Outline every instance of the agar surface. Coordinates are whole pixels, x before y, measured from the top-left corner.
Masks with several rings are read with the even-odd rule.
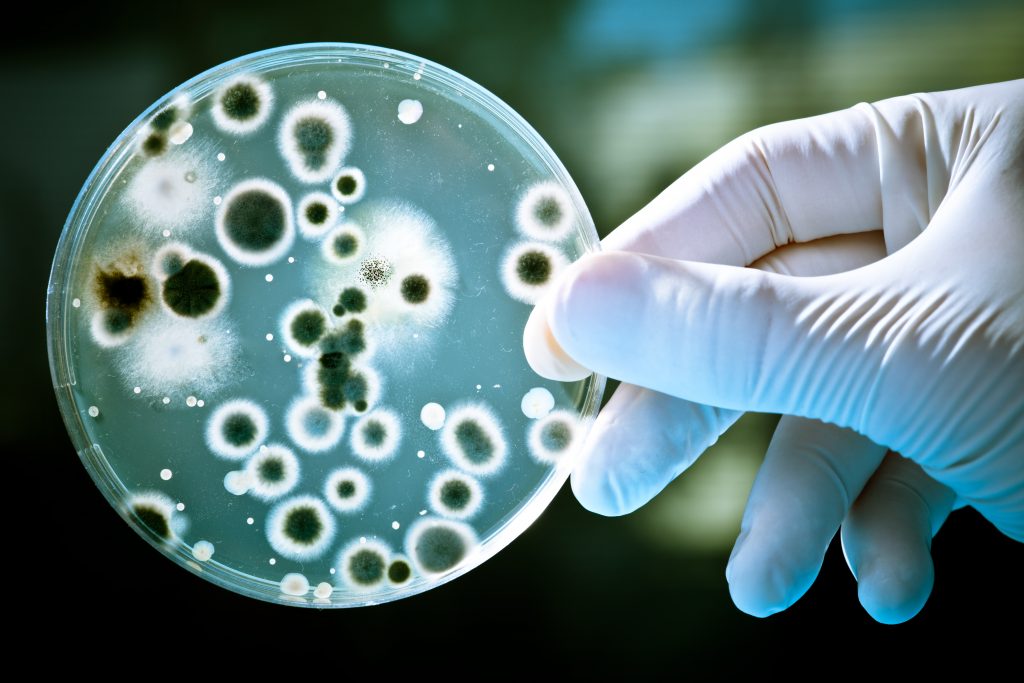
[[[506,515],[548,480],[548,474],[576,447],[582,424],[574,411],[573,390],[539,386],[513,348],[528,310],[569,262],[579,218],[570,195],[539,163],[523,169],[488,207],[474,205],[474,190],[446,186],[449,162],[438,158],[436,174],[399,180],[403,161],[380,156],[398,134],[444,151],[457,142],[466,119],[446,117],[427,89],[414,98],[394,99],[387,106],[324,87],[317,73],[288,78],[254,72],[229,74],[205,94],[180,92],[164,101],[130,135],[129,156],[96,223],[97,242],[76,285],[74,309],[83,338],[82,363],[104,369],[96,383],[114,378],[106,393],[82,383],[91,424],[147,434],[103,447],[114,465],[120,457],[137,489],[124,495],[122,513],[151,540],[185,557],[194,570],[226,569],[271,584],[278,599],[316,604],[367,602],[416,590],[473,564],[479,548],[501,530]],[[492,183],[513,169],[513,159],[487,156],[476,181]],[[423,81],[419,70],[401,87]],[[507,143],[496,137],[489,155]]]

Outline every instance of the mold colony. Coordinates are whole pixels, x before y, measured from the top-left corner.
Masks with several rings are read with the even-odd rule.
[[[578,441],[583,425],[566,391],[526,386],[506,402],[499,383],[488,393],[480,383],[497,371],[480,331],[451,327],[457,308],[486,290],[468,290],[464,268],[480,266],[481,254],[455,257],[449,230],[419,204],[426,197],[374,173],[372,151],[361,147],[357,123],[386,109],[376,103],[330,96],[330,81],[315,74],[287,85],[257,72],[232,75],[205,97],[176,96],[140,127],[109,211],[74,290],[76,315],[92,346],[82,364],[105,367],[117,395],[136,402],[131,414],[160,434],[147,454],[104,445],[116,470],[118,456],[132,472],[122,510],[148,537],[172,554],[185,550],[205,568],[220,567],[276,584],[280,596],[322,603],[364,601],[446,576],[470,561],[483,542]],[[506,228],[482,258],[496,287],[485,293],[524,320],[529,309],[569,260],[578,220],[568,194],[557,182],[541,178],[502,189]],[[478,339],[473,382],[446,384],[435,359],[462,337]],[[84,384],[81,398],[95,424],[126,430],[126,409]],[[405,99],[397,115],[402,135],[412,135],[430,119],[429,103]],[[176,475],[154,483],[133,468],[146,457],[149,470]],[[183,500],[204,512],[193,535]],[[515,356],[516,374],[530,381],[524,361]],[[412,386],[432,399],[410,400]]]

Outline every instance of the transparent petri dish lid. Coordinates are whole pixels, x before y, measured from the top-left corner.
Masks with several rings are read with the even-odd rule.
[[[188,570],[230,590],[263,600],[309,606],[358,606],[398,599],[438,586],[480,564],[509,543],[538,517],[568,476],[573,455],[598,407],[604,381],[596,375],[574,384],[545,381],[530,372],[520,338],[532,305],[566,264],[599,246],[594,226],[572,179],[540,136],[504,103],[476,84],[437,64],[397,51],[351,44],[312,44],[277,48],[231,61],[184,83],[154,104],[122,133],[95,167],[71,210],[54,260],[47,301],[48,344],[57,398],[74,445],[95,483],[123,518],[159,551]]]

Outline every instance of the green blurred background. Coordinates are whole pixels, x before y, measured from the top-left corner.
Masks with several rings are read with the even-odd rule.
[[[360,611],[313,613],[254,603],[197,580],[153,552],[109,509],[74,456],[56,410],[46,365],[43,302],[49,263],[66,214],[92,166],[120,131],[149,104],[188,77],[231,58],[276,45],[315,41],[361,42],[397,48],[439,62],[478,82],[510,104],[542,134],[573,175],[603,236],[707,154],[749,128],[895,95],[1019,78],[1024,64],[1024,3],[998,0],[665,1],[475,2],[460,0],[232,4],[187,2],[29,9],[27,17],[7,23],[0,64],[2,144],[0,148],[0,247],[4,256],[3,355],[8,361],[0,427],[7,456],[26,468],[27,516],[8,504],[9,534],[32,552],[17,555],[22,597],[52,617],[47,637],[98,639],[192,662],[193,646],[218,647],[230,657],[276,656],[376,661],[381,673],[404,663],[419,670],[484,675],[465,658],[478,651],[500,671],[543,669],[542,657],[576,671],[728,676],[744,671],[786,673],[831,657],[840,670],[876,666],[883,655],[917,668],[970,659],[987,666],[1014,655],[997,644],[1024,606],[1022,547],[1002,537],[971,511],[956,513],[934,542],[937,579],[932,601],[914,621],[896,628],[876,625],[860,610],[853,581],[834,542],[816,586],[792,609],[762,622],[737,612],[729,599],[723,571],[748,490],[776,420],[771,416],[749,415],[652,504],[629,517],[605,520],[581,509],[566,488],[537,524],[496,558],[452,584],[409,601]],[[114,633],[95,627],[99,615],[118,615]]]

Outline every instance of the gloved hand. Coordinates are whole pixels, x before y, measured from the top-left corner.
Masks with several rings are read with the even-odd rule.
[[[604,251],[575,262],[536,307],[527,326],[523,345],[533,369],[550,379],[577,379],[593,371],[623,380],[582,445],[571,483],[583,506],[608,516],[631,512],[658,493],[746,410],[783,414],[751,493],[726,574],[734,601],[743,611],[763,617],[791,606],[812,583],[838,527],[861,602],[874,618],[891,624],[910,618],[922,607],[932,587],[931,539],[955,504],[970,504],[1012,539],[1024,540],[1024,84],[1023,80],[940,93],[900,97],[821,116],[767,126],[740,137],[700,163],[604,240]]]

